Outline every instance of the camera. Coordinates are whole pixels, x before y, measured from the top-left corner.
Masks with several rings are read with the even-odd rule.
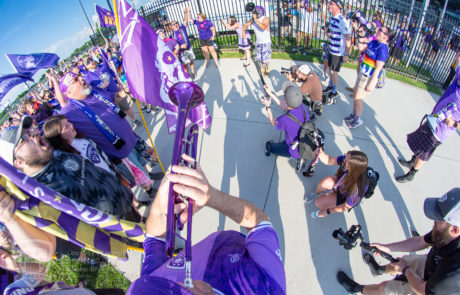
[[[354,12],[356,13],[352,13],[351,20],[359,23],[360,25],[359,27],[364,29],[365,33],[364,36],[358,35],[358,36],[363,38],[368,36],[375,35],[376,31],[376,30],[375,26],[371,23],[367,21],[363,14],[358,10]]]
[[[291,78],[297,79],[296,70],[297,70],[297,66],[290,66],[292,67],[288,68],[281,67],[281,71],[280,72],[282,75],[289,74],[293,77]]]
[[[265,9],[261,6],[257,6],[252,2],[248,2],[245,6],[245,11],[248,12],[254,13],[259,17],[263,15],[265,15]]]
[[[354,248],[357,244],[358,239],[362,239],[361,226],[359,225],[352,225],[348,231],[344,232],[342,228],[340,228],[336,230],[332,233],[333,238],[337,239],[339,241],[339,245],[343,246],[346,250],[350,250]]]
[[[359,246],[364,249],[373,253],[377,253],[381,256],[392,262],[397,262],[398,260],[391,255],[387,253],[382,251],[375,247],[370,245],[370,243],[364,242],[362,233],[361,232],[361,225],[352,225],[348,231],[344,232],[342,228],[336,229],[332,234],[333,238],[339,240],[339,245],[344,247],[346,250],[350,250],[358,245],[358,239],[361,240]]]

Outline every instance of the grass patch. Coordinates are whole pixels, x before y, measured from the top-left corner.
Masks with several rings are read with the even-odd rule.
[[[423,82],[410,78],[406,76],[395,73],[387,70],[386,74],[387,78],[393,79],[425,90],[431,92],[435,94],[442,95],[444,91],[439,88]],[[299,54],[295,53],[277,52],[273,51],[271,55],[272,59],[277,59],[297,61],[302,61],[316,63],[322,63],[322,59],[316,56]],[[240,58],[244,55],[237,51],[223,50],[219,55],[220,58]],[[344,64],[343,63],[343,67],[351,69],[357,69],[357,62],[349,62]],[[201,53],[197,53],[196,56],[199,60],[204,58]]]
[[[69,285],[77,286],[79,282],[86,280],[87,285],[84,287],[92,290],[100,288],[120,288],[126,292],[129,287],[131,282],[123,276],[123,274],[116,270],[113,266],[108,263],[102,268],[95,267],[88,263],[84,263],[70,258],[64,255],[61,259],[52,261],[45,263],[47,269],[46,280],[50,282],[55,282],[62,281]],[[83,249],[88,258],[98,261],[102,261],[102,256],[92,252]],[[37,262],[28,257],[20,257],[17,261],[30,262]]]

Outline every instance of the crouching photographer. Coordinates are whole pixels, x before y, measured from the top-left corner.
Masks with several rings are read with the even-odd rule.
[[[282,67],[281,74],[285,74],[287,80],[297,83],[301,83],[300,89],[303,96],[303,100],[304,104],[311,108],[311,110],[317,114],[317,115],[321,115],[323,111],[322,90],[322,86],[319,78],[317,74],[312,71],[308,65],[304,64],[299,66],[293,66],[287,69]]]
[[[403,241],[387,244],[369,244],[384,252],[413,252],[432,247],[427,255],[407,255],[385,266],[380,266],[370,254],[365,254],[365,259],[374,275],[387,274],[399,276],[395,279],[372,285],[360,285],[346,275],[342,270],[337,273],[337,280],[349,293],[360,292],[364,294],[460,294],[460,188],[454,188],[439,198],[426,198],[424,204],[424,213],[429,219],[434,220],[433,230],[424,236],[416,236]]]
[[[300,171],[303,167],[303,163],[297,148],[298,136],[301,126],[290,117],[291,115],[300,122],[306,122],[310,121],[307,108],[302,103],[302,94],[299,88],[294,83],[286,82],[284,86],[284,100],[280,100],[272,91],[269,86],[263,86],[270,98],[261,98],[262,102],[265,106],[270,123],[279,130],[285,130],[285,140],[276,143],[272,140],[266,142],[266,157],[270,156],[272,153],[279,156],[297,159],[297,170]],[[271,102],[273,101],[279,105],[286,113],[275,119],[271,110]]]

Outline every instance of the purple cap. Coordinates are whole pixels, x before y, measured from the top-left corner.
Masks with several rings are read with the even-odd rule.
[[[185,288],[174,282],[170,280],[158,277],[152,276],[143,276],[138,279],[132,283],[127,292],[127,295],[148,295],[152,294],[163,295],[169,294],[190,295],[194,294]]]
[[[76,74],[72,72],[68,72],[61,78],[60,83],[60,88],[61,90],[64,95],[72,81],[77,75]]]

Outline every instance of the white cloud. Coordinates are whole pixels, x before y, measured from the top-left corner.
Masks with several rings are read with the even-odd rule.
[[[83,29],[72,36],[68,37],[57,42],[44,49],[43,48],[43,52],[49,52],[56,53],[61,59],[65,59],[72,53],[74,49],[81,46],[85,42],[89,40],[89,36],[93,33],[89,26],[85,26]]]

